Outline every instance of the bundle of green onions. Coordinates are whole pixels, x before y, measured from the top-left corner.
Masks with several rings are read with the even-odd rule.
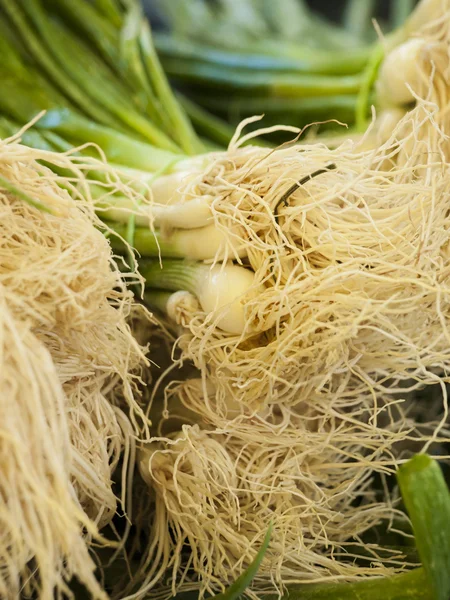
[[[390,442],[380,450],[381,415],[387,415],[389,440],[417,438],[402,429],[402,411],[392,409],[407,380],[414,379],[409,389],[444,383],[450,364],[446,316],[450,310],[447,284],[450,231],[446,194],[450,176],[442,165],[426,162],[446,145],[445,103],[438,103],[440,113],[429,118],[427,102],[421,101],[401,125],[404,140],[391,135],[386,146],[358,154],[350,144],[334,150],[320,144],[269,149],[241,146],[253,136],[238,129],[227,152],[210,152],[170,89],[153,47],[151,34],[137,0],[0,0],[0,73],[4,87],[0,99],[0,135],[7,136],[33,122],[19,133],[26,144],[79,155],[80,167],[96,175],[90,191],[100,213],[114,234],[110,239],[118,252],[127,251],[127,241],[138,251],[139,270],[146,280],[146,301],[171,317],[182,330],[178,343],[185,358],[194,362],[202,377],[198,398],[206,424],[233,418],[240,435],[246,426],[259,445],[264,427],[287,429],[297,435],[292,421],[319,422],[317,429],[332,447],[327,427],[345,432],[345,443],[354,452],[356,431],[364,433],[364,452],[357,464],[366,466],[374,452],[391,452]],[[353,80],[371,82],[381,56],[372,65],[371,50],[362,57],[359,44],[345,58],[340,91],[359,92]],[[187,105],[201,127],[217,140],[226,136],[218,123]],[[401,44],[430,5],[426,0],[394,40]],[[335,91],[334,76],[315,74],[309,90]],[[164,541],[156,550],[159,558],[176,536],[166,523],[154,523]],[[339,499],[346,501],[350,484],[339,464]],[[117,170],[111,191],[111,172],[89,158],[103,155]],[[450,43],[449,24],[441,26],[436,37],[446,51]],[[329,28],[332,52],[340,46],[340,32]],[[310,52],[307,58],[327,70],[323,57]],[[438,1],[440,18],[448,20],[448,6]],[[169,496],[163,489],[157,500],[163,510]],[[226,555],[230,546],[228,538],[217,549]],[[316,557],[313,551],[306,559],[313,572]],[[445,99],[440,78],[434,93]],[[282,85],[290,87],[293,80],[283,74]],[[286,126],[285,130],[298,134],[298,127]],[[201,556],[203,569],[211,554]],[[413,138],[415,145],[410,156],[408,143]],[[356,74],[371,66],[362,79]],[[339,457],[347,464],[347,449]],[[293,511],[283,500],[282,510]],[[181,525],[176,535],[185,539]],[[210,397],[203,390],[211,385]],[[213,497],[220,504],[220,492]]]
[[[0,130],[5,137],[34,119],[34,126],[21,134],[25,144],[67,151],[79,144],[80,156],[102,153],[110,163],[118,166],[119,180],[134,186],[139,197],[134,204],[120,193],[120,181],[114,194],[104,190],[101,173],[96,173],[97,184],[90,190],[103,217],[109,221],[109,225],[141,254],[140,269],[147,281],[147,301],[173,316],[184,310],[196,313],[195,296],[208,319],[206,328],[201,320],[202,332],[217,330],[251,339],[249,350],[272,344],[272,329],[287,309],[274,299],[258,307],[255,299],[276,275],[272,258],[266,266],[263,253],[285,247],[273,260],[282,261],[291,272],[291,258],[283,252],[302,252],[296,236],[290,242],[287,228],[279,230],[279,210],[288,204],[288,197],[313,178],[326,182],[325,176],[343,154],[340,150],[334,153],[319,147],[304,155],[301,150],[279,154],[239,147],[251,138],[235,136],[231,153],[207,153],[184,111],[170,89],[152,45],[151,33],[137,0],[100,2],[59,0],[0,0],[1,72],[4,93],[0,96]],[[426,17],[431,19],[436,10],[446,13],[437,0],[424,0],[390,42],[401,43]],[[228,358],[217,356],[214,360],[225,366],[230,357],[227,338],[216,343]],[[334,50],[340,39],[333,28],[330,42]],[[361,67],[359,49],[350,62]],[[366,169],[368,164],[362,156],[357,169]],[[243,296],[255,314],[249,318]],[[280,285],[289,276],[282,266]],[[245,389],[233,376],[230,385]],[[245,174],[259,163],[261,171],[254,169],[250,178]],[[184,290],[183,301],[172,293]],[[122,242],[113,240],[119,250],[125,249]],[[273,158],[272,172],[264,163]],[[262,198],[254,194],[260,185]],[[337,180],[348,177],[341,171]],[[238,362],[225,369],[237,369]],[[215,262],[212,267],[199,261]],[[245,369],[240,377],[251,376]],[[198,347],[190,354],[198,357]],[[298,133],[295,127],[283,128]],[[312,58],[320,62],[319,53]]]
[[[3,137],[15,134],[24,125],[34,120],[34,125],[22,133],[23,143],[43,149],[67,151],[81,145],[80,156],[103,156],[117,167],[125,182],[132,179],[141,183],[140,190],[152,196],[151,183],[159,173],[174,172],[174,177],[157,183],[153,195],[160,203],[151,211],[154,222],[185,229],[195,226],[195,218],[189,218],[189,204],[179,218],[171,206],[164,206],[186,173],[199,171],[203,164],[202,157],[192,159],[188,156],[205,151],[206,147],[195,133],[192,125],[173,95],[155,54],[148,24],[142,17],[139,2],[134,3],[127,13],[119,12],[119,4],[109,3],[107,12],[103,13],[103,5],[92,5],[88,0],[75,4],[62,1],[55,2],[2,0],[0,19],[0,49],[2,60],[0,67],[4,92],[0,100],[0,131]],[[165,243],[157,233],[154,237],[148,229],[149,215],[148,210],[137,220],[148,228],[136,236],[139,252],[152,255],[165,254]],[[111,208],[109,215],[128,223],[130,211],[115,213],[113,207],[130,203],[110,194],[103,208]],[[183,256],[176,237],[167,246],[168,255]],[[101,198],[105,191],[97,186],[91,190],[95,197]],[[81,22],[86,29],[80,32]],[[194,249],[193,258],[198,258]]]
[[[365,96],[380,54],[372,19],[377,16],[375,0],[347,0],[342,24],[334,24],[313,13],[304,0],[281,0],[274,2],[263,0],[222,0],[212,3],[202,0],[179,0],[175,2],[159,2],[160,13],[170,28],[170,33],[157,33],[155,40],[164,68],[174,82],[181,84],[193,100],[235,124],[245,117],[264,113],[268,124],[284,122],[303,127],[315,122],[337,120],[352,125],[357,117],[360,126],[367,116],[367,102],[361,103],[359,96]],[[400,28],[415,5],[415,0],[394,0],[390,5],[389,23],[378,23],[384,33]]]

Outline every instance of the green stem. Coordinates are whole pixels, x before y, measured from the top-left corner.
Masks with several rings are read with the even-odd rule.
[[[74,147],[68,143],[62,138],[53,132],[41,132],[34,129],[26,129],[21,135],[21,143],[31,148],[53,152],[66,152]],[[0,117],[0,138],[9,137],[17,134],[21,128],[18,124],[4,117]],[[74,173],[69,169],[58,167],[41,159],[40,162],[62,177],[70,179],[74,177]],[[86,173],[86,177],[92,178],[98,181],[108,182],[103,172],[96,170],[92,170]],[[105,194],[105,189],[94,184],[90,184],[91,193],[93,198],[99,197]],[[70,190],[70,186],[63,180],[58,180],[58,184],[65,189]]]
[[[253,73],[235,69],[219,69],[208,64],[179,61],[167,60],[162,62],[169,75],[181,81],[194,81],[207,87],[220,89],[227,93],[238,91],[243,94],[290,97],[327,96],[342,94],[354,94],[359,91],[361,83],[361,75],[337,76],[298,74],[273,73],[269,74],[256,72]]]
[[[121,83],[96,55],[90,51],[87,45],[78,38],[60,22],[56,23],[49,19],[47,14],[40,4],[39,0],[22,0],[22,4],[29,18],[47,46],[48,52],[41,46],[40,56],[45,56],[45,60],[42,64],[47,70],[51,65],[51,73],[58,73],[58,82],[62,89],[66,91],[65,85],[69,78],[75,83],[76,95],[78,99],[74,98],[78,103],[81,94],[84,111],[86,105],[93,106],[100,105],[128,128],[159,147],[176,152],[179,148],[169,137],[142,115],[137,112],[128,100],[132,92]]]
[[[107,219],[111,218],[117,221],[112,227],[120,236],[128,241],[142,256],[172,258],[185,258],[195,260],[205,260],[214,258],[224,240],[223,236],[213,225],[189,229],[174,229],[169,236],[163,234],[159,229],[151,230],[147,227],[136,227],[133,231],[133,237],[129,238],[128,224],[119,223],[117,216],[107,211],[105,215]],[[121,239],[117,238],[111,242],[115,250],[124,250]],[[112,200],[110,205],[114,210],[114,204]]]
[[[204,102],[214,111],[225,113],[238,119],[247,116],[257,114],[289,114],[297,116],[303,116],[307,119],[313,117],[327,119],[331,117],[340,120],[353,120],[356,108],[357,100],[357,95],[337,95],[321,97],[287,98],[274,97],[270,98],[254,96],[248,98],[236,96],[231,99],[217,95],[204,98],[198,95],[193,98],[198,102]]]
[[[67,94],[92,118],[102,123],[114,126],[117,126],[117,121],[109,114],[90,100],[78,86],[72,82],[65,72],[60,69],[51,56],[43,47],[39,39],[32,28],[28,24],[23,14],[20,9],[16,0],[1,0],[0,4],[4,9],[19,32],[22,40],[36,61],[38,61],[50,76],[59,86]]]
[[[62,110],[49,110],[36,125],[39,129],[54,131],[60,133],[70,141],[81,144],[88,142],[97,144],[103,151],[110,162],[139,170],[152,172],[163,169],[184,157],[155,147],[147,143],[133,139],[115,130],[95,123],[68,110]]]
[[[166,76],[157,55],[154,47],[150,28],[148,22],[144,20],[142,22],[140,38],[140,46],[142,57],[148,76],[165,111],[171,121],[180,143],[180,145],[186,154],[193,155],[203,151],[203,146],[197,136],[189,120],[178,103],[167,80]]]
[[[173,291],[184,290],[193,294],[197,294],[198,278],[199,273],[203,273],[205,269],[210,269],[210,267],[194,261],[168,259],[164,259],[162,267],[158,259],[146,259],[139,261],[140,272],[146,281],[146,287]]]
[[[379,579],[375,578],[353,583],[319,584],[290,586],[289,591],[281,600],[436,600],[428,584],[425,571],[421,568],[389,578]],[[275,596],[264,596],[264,600],[268,600]]]
[[[165,290],[157,289],[147,290],[144,294],[144,300],[145,304],[152,308],[157,310],[166,315],[167,309],[167,305],[169,300],[173,293]]]
[[[234,128],[230,126],[223,120],[211,114],[206,110],[200,107],[200,105],[193,102],[183,95],[179,95],[179,100],[191,121],[199,132],[214,141],[223,146],[227,146],[231,139],[234,133]]]
[[[375,48],[371,59],[364,72],[357,100],[355,119],[357,131],[362,132],[366,129],[367,123],[367,115],[369,106],[369,102],[375,82],[377,78],[379,69],[384,58],[384,47],[379,43]]]
[[[215,66],[219,68],[241,69],[252,72],[256,71],[265,72],[282,72],[330,75],[349,75],[361,72],[370,57],[370,49],[365,49],[341,52],[322,51],[299,45],[295,45],[295,55],[292,50],[292,56],[286,57],[245,52],[241,49],[240,51],[223,50],[204,44],[197,43],[190,40],[177,39],[166,34],[158,34],[154,40],[158,51],[162,56],[164,60],[173,59],[185,61],[194,61]]]
[[[93,3],[97,10],[109,19],[116,27],[120,27],[121,21],[121,17],[120,10],[117,4],[114,0],[93,0]]]
[[[173,138],[178,139],[178,134],[177,130],[171,127],[171,122],[163,104],[156,94],[151,82],[148,77],[146,69],[142,59],[142,55],[140,45],[140,36],[143,17],[141,13],[140,7],[133,6],[124,16],[123,23],[121,28],[116,50],[118,54],[114,68],[132,82],[134,91],[139,91],[139,95],[143,95],[145,106],[145,111],[152,120],[161,124],[162,128],[169,133]],[[78,2],[83,5],[85,1]]]
[[[65,152],[73,149],[73,145],[68,142],[63,138],[56,133],[51,131],[41,131],[42,138],[52,145],[53,148],[58,152]],[[23,142],[32,147],[34,145]],[[32,131],[29,132],[32,133]]]
[[[424,454],[415,457],[399,469],[397,477],[404,502],[412,523],[417,549],[426,573],[434,591],[433,600],[448,600],[450,596],[450,493],[438,463]]]
[[[300,97],[316,96],[320,97],[325,96],[331,96],[343,94],[354,94],[359,90],[361,79],[359,75],[338,77],[314,75],[309,76],[305,75],[296,77],[282,76],[275,78],[271,86],[271,94],[278,95],[284,97]]]
[[[99,49],[106,60],[113,64],[117,61],[118,57],[117,50],[117,42],[118,36],[117,29],[107,17],[99,12],[90,2],[80,1],[74,2],[70,0],[44,0],[45,6],[49,7],[59,15],[70,21],[77,29]]]
[[[21,134],[22,143],[27,146],[40,150],[51,151],[55,151],[55,146],[48,140],[38,132],[34,130],[27,130]],[[0,137],[2,139],[16,135],[20,129],[20,127],[8,119],[2,116],[0,119]]]
[[[270,540],[272,532],[272,524],[271,522],[262,544],[255,558],[246,570],[237,578],[235,582],[228,587],[226,591],[213,597],[213,600],[238,600],[244,593],[246,589],[251,583],[257,573],[266,553]]]
[[[82,0],[75,3],[71,0],[45,0],[47,4],[67,21],[87,39],[92,43],[112,70],[123,78],[133,91],[132,96],[138,107],[157,125],[162,125],[164,113],[150,85],[141,61],[139,46],[135,36],[130,34],[130,24],[125,22],[120,30],[90,3]]]

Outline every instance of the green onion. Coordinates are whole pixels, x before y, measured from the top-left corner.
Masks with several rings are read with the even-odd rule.
[[[70,97],[73,101],[94,118],[107,125],[113,125],[117,122],[122,124],[127,129],[134,131],[150,142],[166,150],[177,151],[178,147],[168,136],[157,128],[153,123],[137,112],[127,98],[128,92],[126,87],[113,78],[113,74],[105,67],[104,63],[88,50],[87,46],[68,29],[63,23],[50,20],[38,0],[19,2],[12,0],[3,0],[6,9],[23,36],[24,41],[34,53],[36,59],[49,75]],[[19,10],[17,3],[21,5],[32,25],[28,25],[24,14]],[[37,40],[37,34],[41,36],[43,44]]]
[[[212,267],[198,262],[169,259],[164,259],[161,264],[159,260],[140,260],[140,271],[146,281],[146,286],[169,291],[185,290],[196,296],[203,310],[212,316],[220,329],[232,334],[241,334],[245,327],[245,305],[244,300],[251,291],[256,293],[254,278],[254,273],[246,268],[231,264]]]
[[[139,212],[133,214],[137,226],[147,227],[152,220],[155,226],[161,227],[192,230],[196,231],[200,228],[205,228],[212,223],[211,207],[207,197],[201,196],[183,203],[165,205],[141,205]],[[102,211],[104,218],[119,222],[128,222],[130,213],[137,208],[126,198],[114,195],[103,202],[99,202],[98,206]],[[211,251],[206,249],[208,255],[203,258],[212,258]],[[208,239],[204,238],[199,243],[208,243]],[[144,243],[142,235],[142,243]]]
[[[186,258],[194,260],[205,260],[223,257],[227,248],[233,252],[232,256],[245,256],[245,251],[233,247],[232,242],[225,233],[219,230],[213,225],[192,229],[176,229],[165,235],[158,230],[153,231],[144,227],[137,227],[134,232],[133,245],[141,256],[160,256],[171,258]],[[109,223],[110,227],[115,230],[118,235],[126,240],[126,225],[115,223]],[[118,250],[123,250],[123,245],[119,238],[111,239],[112,246]]]
[[[217,143],[222,147],[226,147],[234,134],[234,129],[223,120],[213,115],[199,105],[192,101],[187,97],[179,94],[178,98],[187,115],[199,133],[207,136],[207,139]]]
[[[199,105],[203,104],[216,113],[225,116],[231,116],[234,122],[246,117],[264,113],[266,124],[285,122],[301,127],[305,122],[324,121],[331,119],[346,123],[352,120],[355,113],[358,99],[357,95],[334,95],[326,97],[317,97],[293,98],[275,97],[269,98],[255,94],[251,97],[241,96],[237,94],[230,99],[218,94],[210,94],[207,99],[199,94],[192,94],[193,99]]]
[[[182,138],[182,148],[189,154],[194,154],[202,150],[202,146],[194,135],[192,126],[187,118],[181,109],[173,95],[153,45],[150,29],[147,22],[143,20],[140,41],[140,47],[148,76],[151,77],[154,86],[169,117],[174,130],[181,132]]]
[[[3,58],[0,64],[0,71],[3,92],[0,96],[0,111],[16,121],[24,125],[43,111],[48,111],[37,123],[36,127],[57,133],[67,140],[76,144],[88,142],[98,144],[111,162],[144,170],[154,171],[160,169],[181,155],[181,150],[179,155],[141,141],[125,134],[122,128],[105,126],[83,115],[49,82],[35,69],[27,64],[18,51],[5,37],[0,36],[0,50]]]
[[[120,28],[115,20],[110,21],[90,4],[83,2],[75,4],[67,0],[52,1],[50,4],[79,29],[82,34],[99,50],[112,69],[129,83],[135,96],[150,118],[168,130],[185,153],[194,154],[202,150],[202,145],[194,132],[192,125],[176,101],[159,63],[154,49],[150,31],[142,13],[142,9],[139,2],[130,2],[127,10],[120,15]]]
[[[120,122],[115,120],[112,116],[100,106],[98,106],[89,99],[83,91],[79,89],[78,85],[74,84],[64,71],[59,68],[45,48],[40,42],[32,27],[28,23],[16,0],[1,0],[0,5],[7,13],[10,17],[12,22],[17,28],[22,41],[32,55],[34,59],[40,62],[57,85],[64,89],[66,94],[70,96],[71,100],[77,104],[92,118],[107,125],[118,126]],[[76,54],[73,54],[68,66],[73,66],[73,62],[77,62]],[[79,69],[78,63],[75,69]],[[34,0],[30,1],[34,4]]]
[[[288,73],[274,73],[266,74],[258,72],[244,71],[231,68],[217,67],[208,63],[197,62],[177,59],[167,59],[162,61],[168,75],[176,75],[180,81],[199,82],[210,88],[220,87],[241,92],[246,92],[250,95],[257,94],[272,96],[290,97],[327,96],[339,94],[354,94],[359,90],[361,79],[359,75],[338,76],[302,73],[295,75]]]
[[[347,75],[357,73],[363,68],[367,61],[369,55],[367,50],[342,51],[332,55],[328,52],[307,48],[297,48],[295,54],[286,58],[277,56],[228,51],[186,40],[173,38],[167,34],[159,34],[155,36],[155,45],[163,57],[163,66],[167,59],[186,61],[194,61],[222,68],[241,69],[245,72],[262,71],[284,72],[299,74],[303,73],[329,75]]]
[[[367,125],[373,89],[385,48],[377,40],[372,22],[376,8],[374,0],[348,0],[342,25],[334,26],[312,13],[302,0],[262,1],[256,5],[250,0],[240,0],[239,14],[253,14],[257,5],[258,26],[238,18],[236,12],[228,10],[228,1],[218,0],[209,9],[201,10],[206,0],[196,1],[197,11],[188,10],[189,0],[177,0],[177,11],[169,10],[166,3],[159,4],[173,30],[169,33],[159,34],[155,40],[164,67],[173,81],[190,84],[187,89],[192,99],[203,98],[200,103],[236,125],[241,118],[253,113],[264,114],[273,113],[267,125],[287,122],[302,127],[311,123],[339,119],[360,130]],[[404,38],[412,20],[404,22],[414,5],[410,0],[396,0],[391,25],[400,28],[392,34],[383,27],[388,42],[395,44]],[[349,95],[354,109],[337,114],[335,103],[316,103],[317,99]],[[289,110],[275,110],[274,106],[286,99],[292,100]],[[306,101],[305,110],[301,108],[303,99]],[[299,108],[292,109],[297,101]]]

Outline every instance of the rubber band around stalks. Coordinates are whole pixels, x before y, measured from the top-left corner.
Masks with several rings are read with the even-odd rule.
[[[105,540],[99,531],[109,523],[119,507],[128,508],[127,468],[134,459],[134,438],[141,430],[144,438],[146,421],[137,401],[140,371],[147,362],[143,349],[134,339],[126,321],[136,309],[123,277],[140,281],[136,273],[120,274],[107,241],[99,229],[103,226],[96,216],[84,172],[93,168],[94,162],[84,165],[68,155],[28,149],[14,139],[0,141],[0,174],[8,184],[6,192],[0,183],[1,234],[0,239],[0,320],[1,454],[0,494],[6,501],[0,509],[2,535],[0,541],[0,596],[18,597],[22,591],[44,600],[65,595],[71,576],[77,576],[95,598],[107,598],[94,573],[97,565],[89,548],[107,545],[120,546],[118,539]],[[122,454],[124,458],[122,497],[118,499],[112,488],[112,478]],[[73,173],[72,177],[57,176],[37,161],[45,161]],[[47,212],[28,203],[28,199],[42,203]],[[63,188],[70,189],[73,199]]]

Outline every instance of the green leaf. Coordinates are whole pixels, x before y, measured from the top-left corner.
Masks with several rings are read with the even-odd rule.
[[[117,3],[113,0],[93,0],[93,3],[96,9],[109,19],[116,27],[120,27],[121,23],[121,16],[120,9]]]
[[[297,585],[289,587],[288,593],[284,596],[282,600],[435,600],[432,591],[427,583],[427,577],[424,569],[415,569],[406,573],[389,578],[370,578],[352,583],[348,583]],[[272,595],[270,600],[275,600],[278,596]],[[264,596],[265,600],[269,600],[269,596]]]
[[[416,456],[399,469],[397,476],[404,503],[411,520],[417,549],[429,581],[434,593],[435,600],[449,600],[450,596],[450,494],[442,472],[437,462],[424,453]]]

